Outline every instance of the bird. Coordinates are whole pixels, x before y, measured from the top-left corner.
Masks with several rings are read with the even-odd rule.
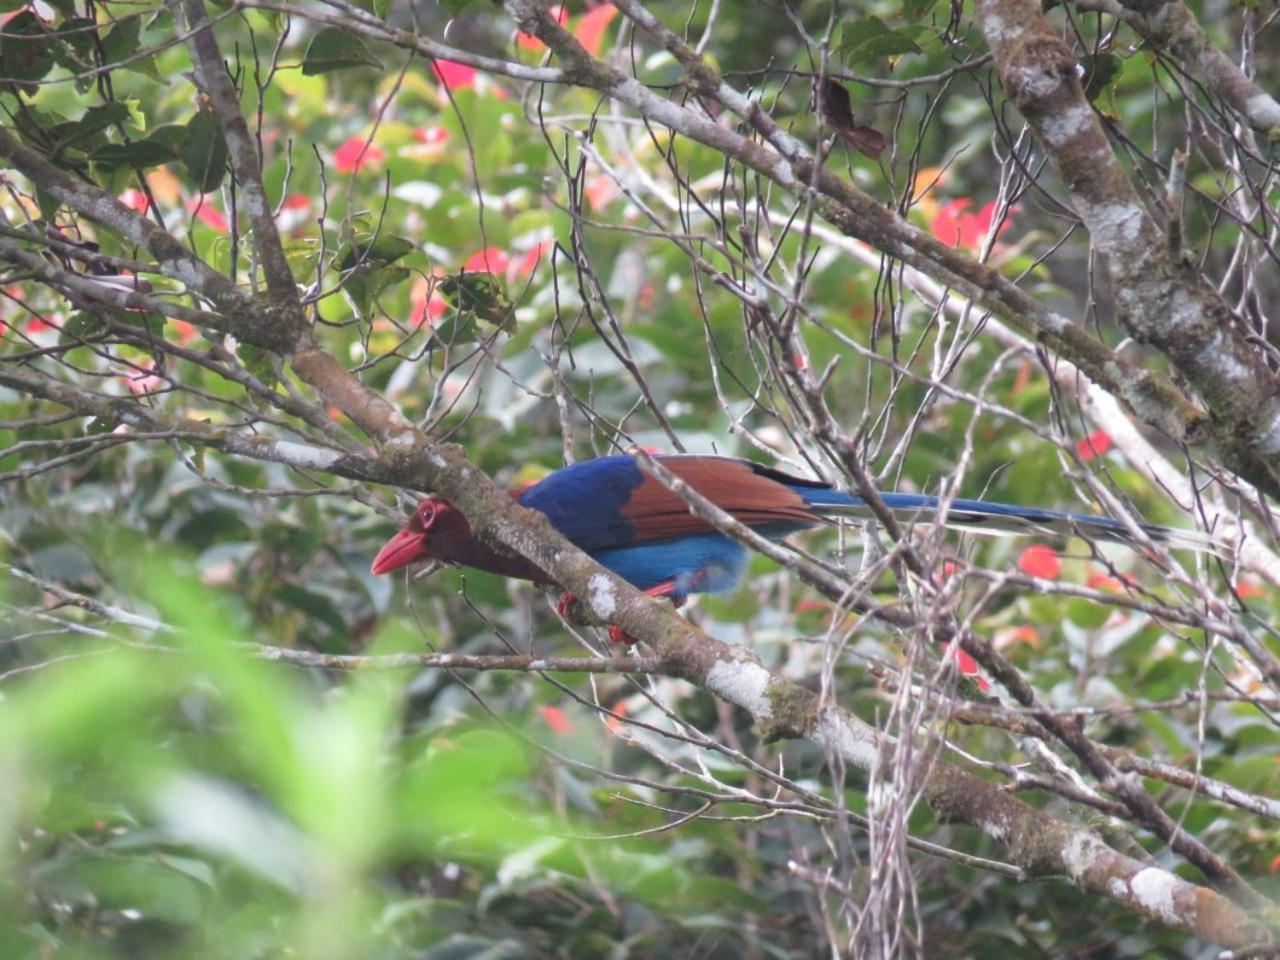
[[[650,596],[669,598],[679,608],[691,594],[733,591],[743,577],[750,557],[747,547],[692,513],[684,500],[642,469],[634,457],[624,454],[581,461],[556,470],[533,485],[510,493],[521,506],[541,512],[564,537],[604,566]],[[798,531],[840,521],[874,516],[864,499],[825,482],[795,476],[757,462],[724,456],[678,454],[653,456],[653,460],[705,498],[763,536],[776,541]],[[475,536],[464,515],[443,498],[432,495],[421,501],[407,524],[380,549],[371,566],[372,575],[388,574],[424,560],[479,569],[514,578],[546,583],[553,579],[527,559],[489,546]],[[1018,533],[1057,537],[1073,535],[1142,547],[1129,526],[1112,517],[1064,512],[983,500],[951,499],[947,507],[946,526],[982,533]],[[880,493],[884,506],[906,522],[923,522],[937,515],[944,501],[936,496],[899,492]],[[1138,527],[1152,543],[1204,551],[1211,542],[1197,533],[1141,523]],[[574,597],[566,592],[557,607],[563,615],[573,607]],[[635,642],[613,626],[609,634],[615,641]]]

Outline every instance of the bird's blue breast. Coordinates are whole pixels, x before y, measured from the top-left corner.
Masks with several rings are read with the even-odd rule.
[[[741,544],[719,533],[713,532],[594,552],[593,558],[643,591],[673,580],[681,594],[726,592],[735,588],[745,572],[748,560],[747,549]]]

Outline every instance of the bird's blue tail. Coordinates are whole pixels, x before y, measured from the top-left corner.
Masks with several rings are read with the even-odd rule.
[[[956,498],[950,502],[946,517],[946,527],[991,535],[1035,535],[1057,537],[1078,536],[1083,538],[1121,543],[1131,547],[1143,545],[1127,525],[1111,517],[1048,510],[989,501]],[[824,517],[874,518],[865,501],[844,491],[824,486],[792,486],[793,490]],[[884,504],[904,522],[933,523],[942,502],[937,496],[887,492],[880,494]],[[1152,542],[1175,548],[1220,553],[1221,546],[1204,534],[1143,523],[1137,526]]]

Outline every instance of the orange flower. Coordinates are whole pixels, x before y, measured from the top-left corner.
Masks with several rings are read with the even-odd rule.
[[[572,722],[564,711],[558,707],[552,706],[544,706],[539,708],[539,713],[552,732],[562,736],[570,734],[573,729]]]
[[[1239,578],[1236,584],[1236,591],[1241,599],[1253,599],[1263,596],[1265,592],[1260,581],[1256,577],[1247,574]]]
[[[995,202],[988,202],[976,213],[967,212],[972,203],[970,198],[958,198],[943,205],[931,222],[931,230],[934,237],[947,245],[976,249],[981,245],[990,230],[995,212]],[[1013,224],[1007,215],[997,230],[997,236],[1004,233]]]
[[[1040,638],[1036,629],[1029,625],[1024,624],[1019,626],[1004,628],[996,631],[993,640],[994,646],[1001,650],[1020,645],[1025,645],[1035,649],[1040,648]]]
[[[617,8],[611,4],[603,4],[595,8],[582,17],[573,31],[575,36],[587,52],[593,56],[599,56],[603,44],[603,36],[606,29],[618,13]]]
[[[1126,584],[1124,580],[1099,572],[1095,572],[1086,579],[1086,586],[1091,589],[1119,594],[1125,592]]]
[[[1018,569],[1025,574],[1037,578],[1051,580],[1057,579],[1061,572],[1061,561],[1058,555],[1047,546],[1037,544],[1030,546],[1023,550],[1017,561]]]
[[[521,49],[532,51],[541,51],[546,47],[537,37],[518,30],[516,37],[517,46]],[[548,12],[557,23],[563,26],[568,18],[568,9],[562,5],[556,4],[548,8]]]
[[[628,715],[626,700],[620,701],[611,708],[612,715],[605,715],[605,726],[612,732],[616,733],[622,727],[622,719]]]

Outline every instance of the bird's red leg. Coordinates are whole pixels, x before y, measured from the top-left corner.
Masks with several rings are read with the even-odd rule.
[[[658,584],[643,591],[645,595],[657,598],[665,597],[670,599],[674,606],[678,608],[683,605],[689,592],[705,579],[705,572],[700,572],[688,580],[683,588],[677,585],[677,581],[673,580]],[[559,599],[556,606],[557,613],[563,618],[570,619],[569,615],[578,601],[575,595],[569,592],[564,592]],[[635,645],[637,640],[615,625],[608,625],[607,630],[611,642],[628,645]]]
[[[557,601],[556,610],[559,616],[564,619],[568,619],[573,608],[578,602],[576,596],[570,592],[565,591]]]
[[[682,590],[677,586],[676,581],[668,581],[654,586],[643,591],[644,595],[658,598],[667,597],[677,609],[682,606],[686,599],[690,587],[694,587],[703,580],[703,575],[699,574]],[[634,645],[638,640],[628,634],[621,628],[615,625],[609,625],[607,629],[608,635],[612,642],[629,646]]]

